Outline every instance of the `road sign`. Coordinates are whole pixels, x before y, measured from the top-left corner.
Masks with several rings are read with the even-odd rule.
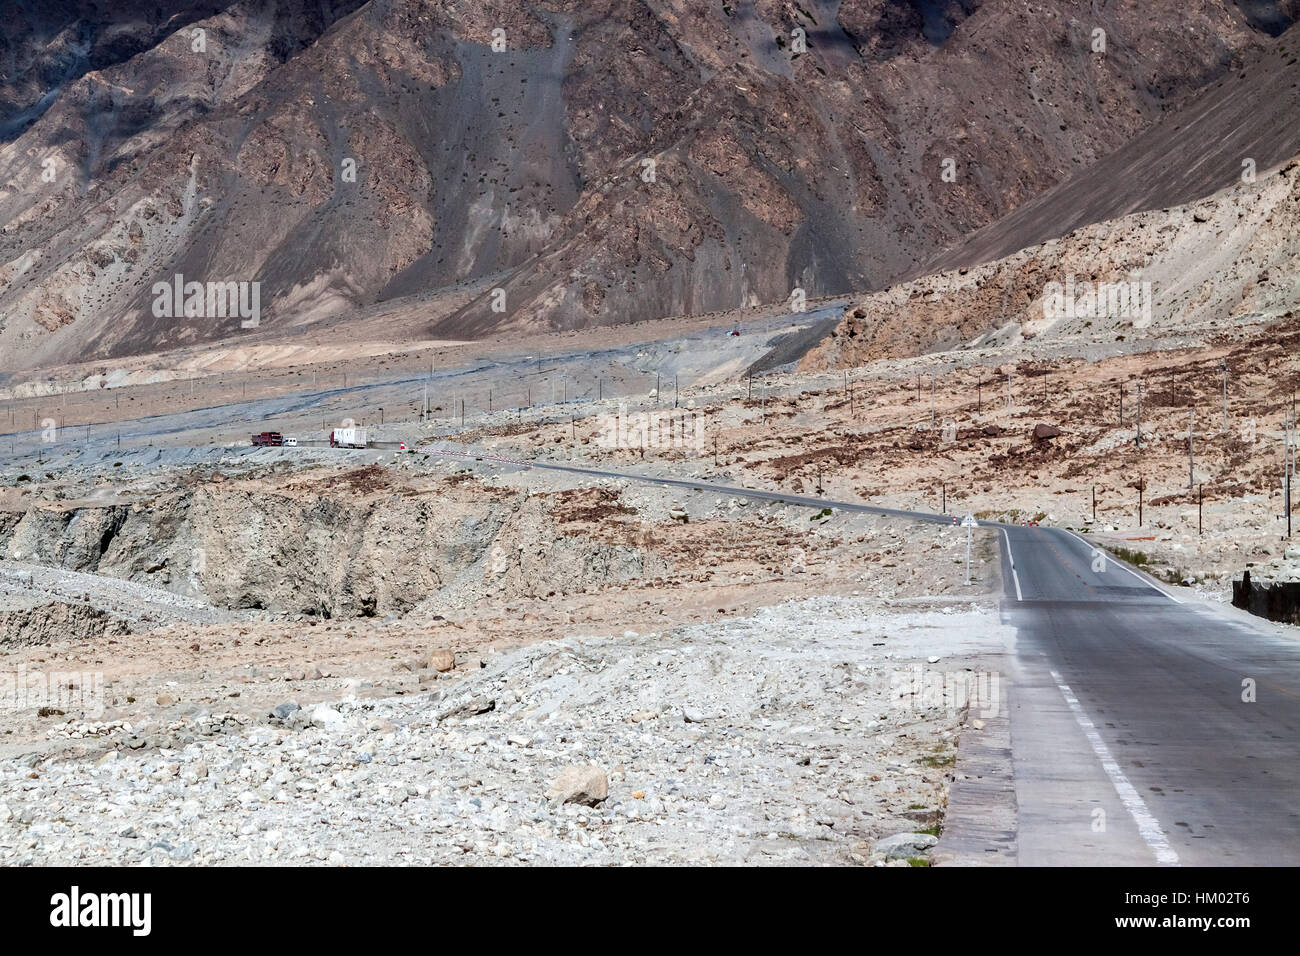
[[[961,525],[967,529],[966,560],[966,585],[971,585],[971,574],[970,569],[971,561],[972,529],[978,527],[978,523],[972,514],[968,512]]]

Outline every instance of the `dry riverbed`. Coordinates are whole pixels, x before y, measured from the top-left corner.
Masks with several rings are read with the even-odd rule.
[[[11,864],[470,863],[636,864],[711,863],[885,863],[887,846],[876,842],[899,833],[918,833],[914,846],[892,851],[895,865],[923,857],[944,812],[962,725],[996,701],[998,680],[981,661],[1002,651],[1008,635],[990,603],[957,599],[929,602],[822,596],[787,602],[745,617],[642,634],[564,637],[486,657],[464,677],[452,675],[421,694],[375,699],[356,696],[296,709],[287,699],[277,715],[212,711],[90,733],[80,756],[32,751],[0,762],[0,861]],[[556,793],[552,785],[570,767],[590,767],[578,792]]]

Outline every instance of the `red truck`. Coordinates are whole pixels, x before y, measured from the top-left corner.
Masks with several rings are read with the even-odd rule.
[[[282,434],[278,432],[264,432],[255,434],[251,438],[253,446],[280,446],[284,445],[284,439]]]

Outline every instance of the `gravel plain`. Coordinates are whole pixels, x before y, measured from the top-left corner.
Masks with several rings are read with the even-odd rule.
[[[1011,640],[993,607],[968,601],[898,602],[817,596],[774,606],[754,616],[651,633],[549,640],[483,659],[482,666],[420,695],[380,699],[349,698],[297,708],[291,700],[262,717],[203,709],[185,718],[130,726],[68,722],[59,732],[100,744],[78,758],[33,752],[0,762],[0,862],[7,864],[329,864],[444,863],[477,864],[886,863],[882,838],[917,832],[917,846],[929,846],[942,818],[960,731],[997,706],[999,676],[984,669]],[[555,796],[551,785],[572,767],[588,767],[608,790],[604,800]]]

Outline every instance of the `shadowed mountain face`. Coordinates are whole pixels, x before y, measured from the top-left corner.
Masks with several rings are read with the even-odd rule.
[[[1125,338],[1293,318],[1300,293],[1300,126],[1300,31],[1292,30],[1251,56],[1243,68],[1219,80],[1102,160],[931,260],[910,279],[862,298],[847,309],[836,330],[804,360],[804,368],[856,367],[875,359],[915,355],[932,350],[1018,344],[1039,336],[1092,345]],[[1139,317],[1110,306],[1094,314],[1061,317],[1052,307],[1048,290],[1075,279],[1085,284],[1146,282],[1148,306]]]
[[[1289,4],[1152,2],[1115,9],[1048,0],[1029,8],[1018,0],[825,0],[700,3],[693,0],[482,0],[263,0],[159,3],[17,0],[0,45],[0,369],[160,350],[224,337],[254,340],[342,322],[356,308],[460,285],[482,293],[426,332],[455,336],[620,323],[787,299],[797,286],[811,296],[880,287],[1120,147],[1171,107],[1237,69],[1295,14]],[[187,282],[260,282],[260,327],[244,330],[239,316],[156,317],[154,285],[181,274]]]
[[[1300,4],[1294,0],[1237,0],[1237,5],[1253,29],[1266,31],[1273,36],[1278,36],[1291,26],[1300,16]]]
[[[1218,80],[1108,156],[928,261],[916,274],[931,273],[988,262],[1090,225],[1144,211],[1190,203],[1244,179],[1250,180],[1300,154],[1300,124],[1294,120],[1300,112],[1300,32],[1292,30],[1249,57],[1243,68]]]

